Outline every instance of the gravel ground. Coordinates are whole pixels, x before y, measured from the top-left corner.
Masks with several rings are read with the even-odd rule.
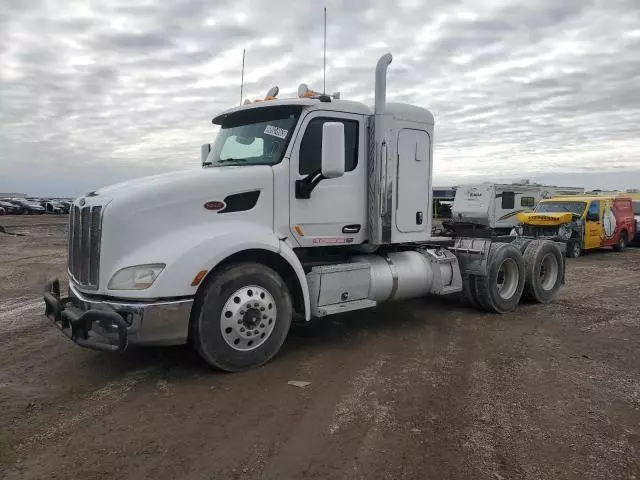
[[[40,289],[47,277],[64,275],[66,258],[66,219],[58,217],[6,217],[0,222],[0,300],[0,478],[18,479],[295,479],[301,478],[358,479],[640,479],[640,249],[617,253],[601,251],[568,261],[567,285],[553,305],[524,304],[513,314],[493,315],[476,312],[455,301],[428,299],[396,304],[294,328],[280,354],[269,365],[240,375],[212,372],[189,348],[133,349],[117,357],[74,346],[44,320]],[[312,382],[305,389],[287,385],[291,379]]]

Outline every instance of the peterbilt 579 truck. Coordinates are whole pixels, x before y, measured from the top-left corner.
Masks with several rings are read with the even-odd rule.
[[[471,304],[486,311],[502,313],[515,309],[524,293],[540,302],[551,302],[564,282],[564,256],[557,242],[521,239],[507,244],[480,238],[439,239],[431,237],[432,155],[435,117],[426,109],[412,105],[386,102],[386,71],[393,58],[388,53],[379,59],[375,73],[375,104],[373,111],[364,104],[314,92],[302,85],[295,99],[274,99],[275,90],[263,100],[241,105],[218,114],[212,121],[221,128],[214,144],[202,147],[202,169],[165,174],[122,183],[91,192],[73,201],[69,229],[68,294],[62,297],[59,279],[50,279],[44,293],[47,317],[76,343],[84,347],[111,352],[122,352],[129,344],[164,345],[191,343],[208,363],[225,371],[238,371],[258,366],[270,360],[281,348],[294,318],[304,320],[371,308],[385,301],[462,292]]]

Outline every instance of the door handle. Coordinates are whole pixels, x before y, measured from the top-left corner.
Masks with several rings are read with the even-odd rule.
[[[357,224],[353,224],[351,225],[345,225],[342,229],[342,233],[347,234],[358,234],[361,228],[361,225]]]

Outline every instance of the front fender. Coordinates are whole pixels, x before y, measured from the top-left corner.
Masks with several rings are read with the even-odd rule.
[[[250,223],[236,222],[224,224],[224,228],[212,235],[210,226],[195,226],[168,234],[122,258],[115,267],[104,276],[109,278],[122,268],[140,264],[163,263],[167,266],[150,288],[137,291],[107,290],[108,295],[125,298],[166,298],[195,295],[198,287],[191,284],[195,276],[202,270],[210,271],[230,256],[246,250],[265,250],[280,255],[291,267],[295,273],[302,290],[306,319],[310,317],[310,304],[308,286],[303,267],[291,247],[282,241],[269,229]]]

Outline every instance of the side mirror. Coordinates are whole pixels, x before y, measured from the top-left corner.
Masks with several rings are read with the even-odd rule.
[[[323,124],[322,139],[321,164],[321,172],[323,177],[328,179],[333,178],[337,178],[343,176],[345,172],[345,147],[344,124],[340,122],[327,122]]]
[[[211,150],[211,145],[208,143],[201,145],[201,163],[204,165],[206,162],[209,154]]]

